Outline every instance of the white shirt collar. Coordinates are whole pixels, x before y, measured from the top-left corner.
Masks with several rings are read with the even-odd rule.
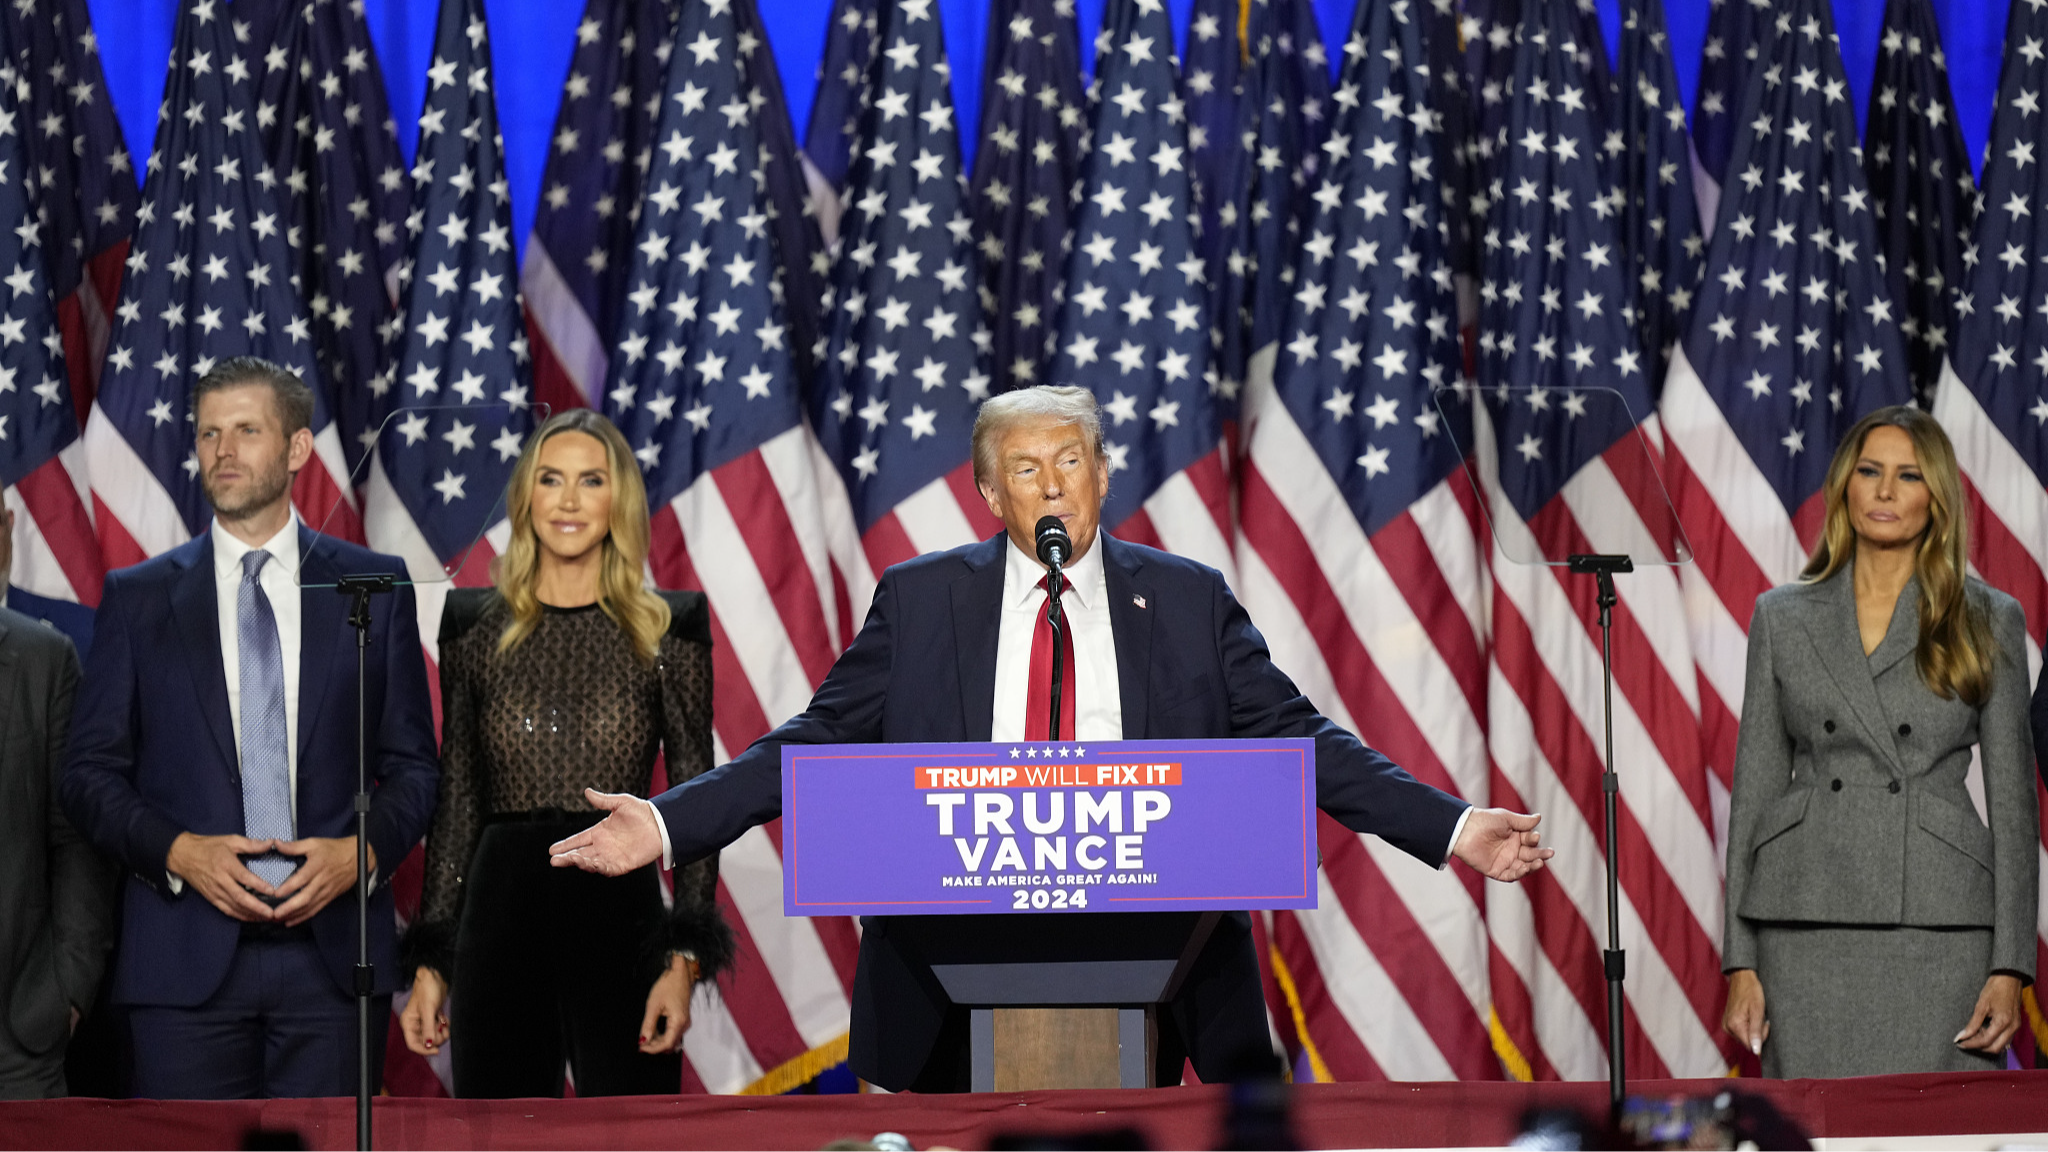
[[[1062,568],[1067,582],[1061,598],[1073,597],[1080,608],[1096,606],[1104,588],[1104,570],[1101,558],[1103,534],[1098,530],[1095,541],[1086,553]],[[1037,599],[1043,595],[1036,585],[1047,572],[1035,557],[1023,551],[1011,539],[1006,550],[1006,570],[1005,593],[1011,607],[1035,607]]]
[[[228,531],[216,517],[210,529],[217,576],[223,579],[231,577],[239,580],[242,559],[247,553],[256,550]],[[295,508],[286,525],[261,547],[273,557],[268,565],[295,578],[299,560],[298,519]]]

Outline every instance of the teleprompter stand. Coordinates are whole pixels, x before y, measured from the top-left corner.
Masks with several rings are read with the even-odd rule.
[[[1618,599],[1613,578],[1616,573],[1634,572],[1634,562],[1627,555],[1574,554],[1568,560],[1570,572],[1596,576],[1599,616],[1602,641],[1604,742],[1602,784],[1607,926],[1607,947],[1603,955],[1608,998],[1608,1044],[1610,1055],[1610,1118],[1618,1121],[1625,1096],[1626,1060],[1623,1031],[1625,954],[1620,941],[1618,884],[1617,811],[1619,781],[1614,767],[1613,734],[1611,616]]]
[[[910,917],[893,920],[889,932],[928,963],[949,998],[970,1012],[970,1087],[975,1092],[1061,1087],[1154,1087],[1158,1010],[1176,995],[1224,912],[1194,912],[1077,914],[1049,917],[980,916],[973,932],[960,932],[955,917]],[[1115,1052],[1113,1069],[1105,1058]]]
[[[357,704],[357,787],[355,796],[357,877],[356,884],[358,954],[353,976],[358,1018],[358,1079],[356,1095],[357,1149],[366,1152],[372,1147],[372,1079],[371,1018],[375,977],[369,954],[369,879],[367,821],[370,808],[366,689],[366,665],[371,621],[370,606],[372,596],[392,593],[397,578],[391,573],[371,573],[341,576],[336,591],[352,600],[349,622],[356,632]]]

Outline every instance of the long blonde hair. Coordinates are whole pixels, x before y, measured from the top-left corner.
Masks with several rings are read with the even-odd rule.
[[[1896,427],[1908,434],[1930,499],[1929,522],[1915,551],[1915,572],[1919,586],[1919,633],[1915,661],[1922,681],[1939,696],[1980,707],[1988,696],[1995,643],[1983,614],[1967,598],[1968,520],[1959,471],[1951,441],[1934,417],[1905,405],[1875,410],[1856,424],[1838,445],[1824,481],[1826,515],[1820,540],[1800,579],[1816,584],[1833,576],[1853,559],[1857,539],[1849,514],[1846,490],[1868,435],[1878,427]]]
[[[651,666],[657,657],[660,641],[670,624],[670,612],[666,602],[645,588],[642,576],[651,541],[645,487],[630,446],[615,426],[601,414],[589,409],[569,409],[550,418],[527,442],[507,484],[507,513],[512,529],[508,549],[492,563],[494,584],[513,615],[499,639],[498,652],[510,652],[535,630],[543,613],[536,591],[541,553],[532,520],[532,491],[538,474],[541,449],[553,436],[574,431],[589,435],[604,445],[612,490],[608,532],[601,544],[599,603],[601,610],[625,631],[642,663]]]

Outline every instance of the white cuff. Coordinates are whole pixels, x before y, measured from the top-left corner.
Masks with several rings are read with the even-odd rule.
[[[1439,871],[1449,866],[1454,851],[1468,820],[1477,807],[1468,805],[1455,825],[1446,848],[1443,861],[1439,866]]]
[[[634,797],[640,802],[647,805],[658,829],[662,844],[661,861],[664,870],[673,870],[673,850],[665,822],[658,808],[650,800]]]
[[[173,896],[181,895],[184,888],[184,879],[175,873],[167,872],[168,886]]]

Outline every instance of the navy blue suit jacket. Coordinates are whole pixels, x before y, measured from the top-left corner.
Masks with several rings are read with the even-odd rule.
[[[1465,802],[1424,784],[1321,715],[1272,662],[1265,642],[1218,572],[1199,563],[1100,534],[1116,654],[1124,735],[1131,739],[1302,737],[1316,740],[1317,797],[1320,808],[1355,831],[1375,834],[1433,867],[1443,863]],[[984,741],[990,740],[1007,536],[907,561],[884,572],[865,624],[802,713],[768,734],[731,762],[656,798],[678,865],[708,855],[781,812],[781,749],[785,744]],[[910,1082],[937,1033],[936,1019],[874,983],[870,942],[865,938],[854,1006],[856,1071],[892,1090]],[[861,1035],[864,1019],[891,1034],[880,1042]]]
[[[127,869],[113,994],[118,1003],[190,1007],[204,1002],[224,979],[239,943],[240,926],[188,886],[173,894],[165,861],[178,834],[240,834],[244,826],[237,751],[220,647],[211,532],[148,561],[108,575],[75,707],[61,795],[66,814],[85,835]],[[297,829],[300,837],[353,837],[357,736],[355,633],[348,621],[349,600],[328,586],[342,573],[405,572],[401,561],[301,528],[301,643],[297,743]],[[366,669],[373,789],[367,834],[386,878],[423,834],[434,807],[439,769],[412,589],[404,585],[374,603]],[[355,899],[344,893],[311,920],[312,931],[335,983],[350,994],[355,953]],[[389,886],[379,884],[370,901],[371,951],[379,995],[391,992],[396,980],[394,920]]]

